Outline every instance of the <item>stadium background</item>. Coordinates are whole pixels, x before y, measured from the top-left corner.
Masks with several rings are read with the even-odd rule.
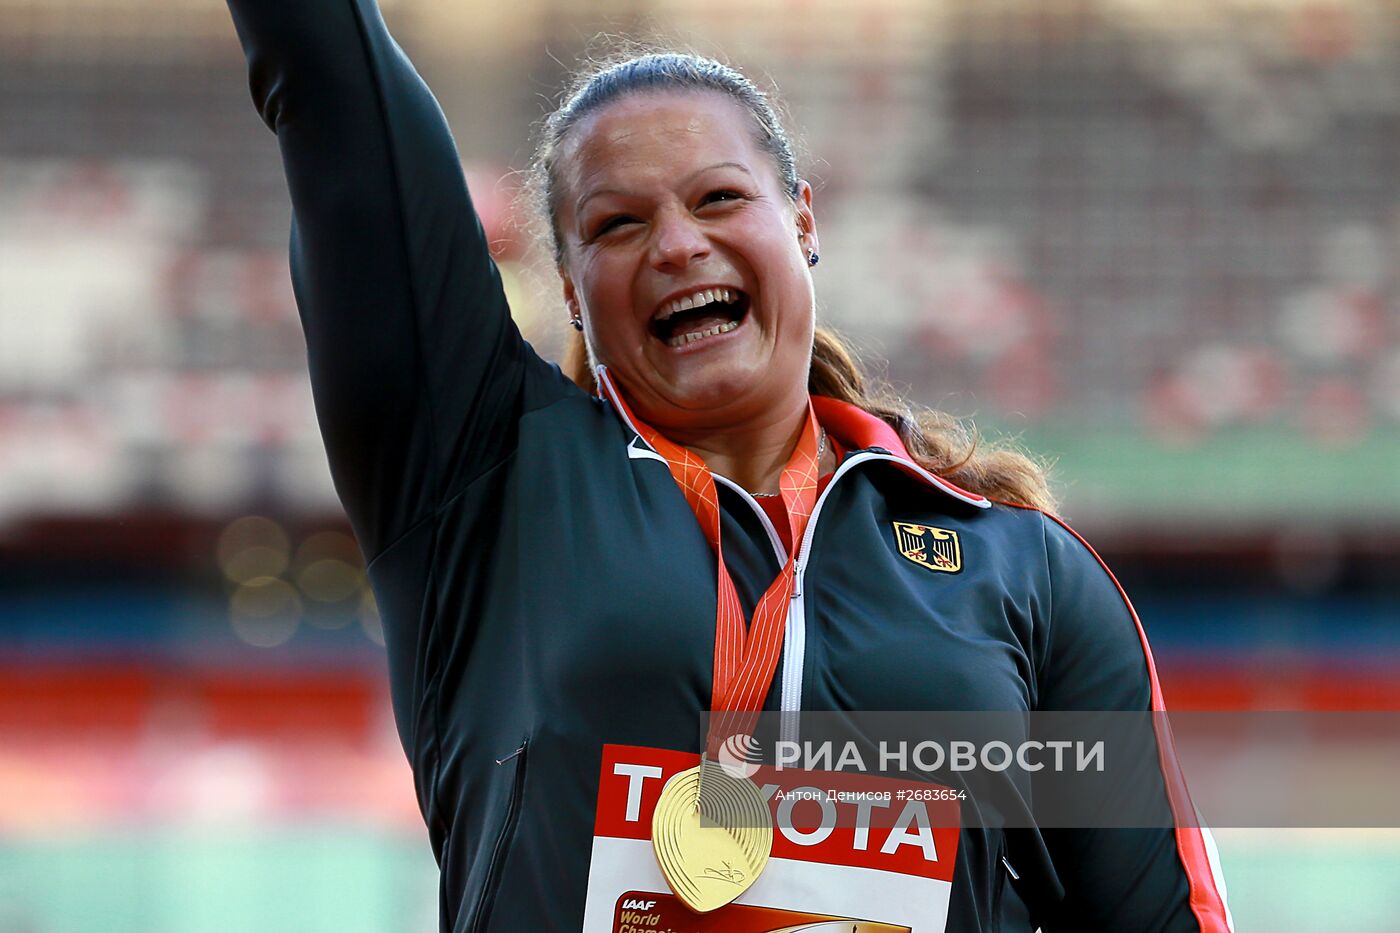
[[[1173,709],[1400,709],[1400,5],[1384,0],[861,0],[616,0],[612,2],[385,2],[388,20],[443,102],[526,332],[547,353],[560,348],[566,322],[552,291],[536,291],[511,203],[534,121],[592,35],[658,30],[775,78],[807,140],[823,246],[817,286],[825,319],[855,337],[911,397],[976,419],[1054,459],[1067,514],[1119,570],[1152,635]],[[285,258],[289,209],[274,140],[254,114],[228,12],[208,0],[0,0],[0,931],[422,931],[436,926],[435,872],[388,715],[379,622],[331,489],[312,415]],[[1232,829],[1217,833],[1240,930],[1400,930],[1400,840],[1394,832]]]

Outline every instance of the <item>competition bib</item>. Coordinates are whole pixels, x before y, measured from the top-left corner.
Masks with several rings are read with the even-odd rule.
[[[583,933],[798,933],[941,933],[945,928],[959,834],[959,805],[951,791],[938,785],[851,773],[760,768],[751,777],[769,804],[774,826],[772,851],[764,872],[731,903],[708,913],[694,913],[674,895],[662,874],[651,841],[652,818],[666,782],[700,764],[697,754],[608,744],[603,752]],[[696,885],[721,890],[745,883],[740,865],[722,864],[697,867],[692,880]]]

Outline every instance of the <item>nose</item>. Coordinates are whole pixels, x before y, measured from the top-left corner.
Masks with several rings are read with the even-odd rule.
[[[711,249],[708,238],[694,217],[689,212],[668,210],[662,213],[655,221],[650,252],[652,265],[660,271],[675,271],[683,269],[691,262],[707,257]]]

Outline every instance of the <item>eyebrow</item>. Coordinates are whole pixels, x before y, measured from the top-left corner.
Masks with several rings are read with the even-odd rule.
[[[753,178],[752,172],[743,164],[731,161],[712,164],[698,169],[681,179],[682,185],[707,172],[722,168],[736,168]],[[626,193],[616,189],[607,188],[590,192],[579,199],[575,207],[576,216],[580,214],[585,204],[590,200],[595,197],[607,194],[617,194],[621,195]]]

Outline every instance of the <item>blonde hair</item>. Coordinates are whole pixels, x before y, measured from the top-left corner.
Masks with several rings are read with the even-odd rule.
[[[869,379],[846,344],[831,329],[816,327],[808,383],[809,393],[850,403],[883,420],[896,431],[912,458],[922,467],[964,489],[1001,502],[1054,512],[1058,506],[1049,486],[1046,467],[1010,443],[985,441],[968,423],[947,413],[928,409],[915,411],[886,385]],[[587,391],[596,392],[596,384],[582,333],[572,333],[562,366],[564,373]]]

